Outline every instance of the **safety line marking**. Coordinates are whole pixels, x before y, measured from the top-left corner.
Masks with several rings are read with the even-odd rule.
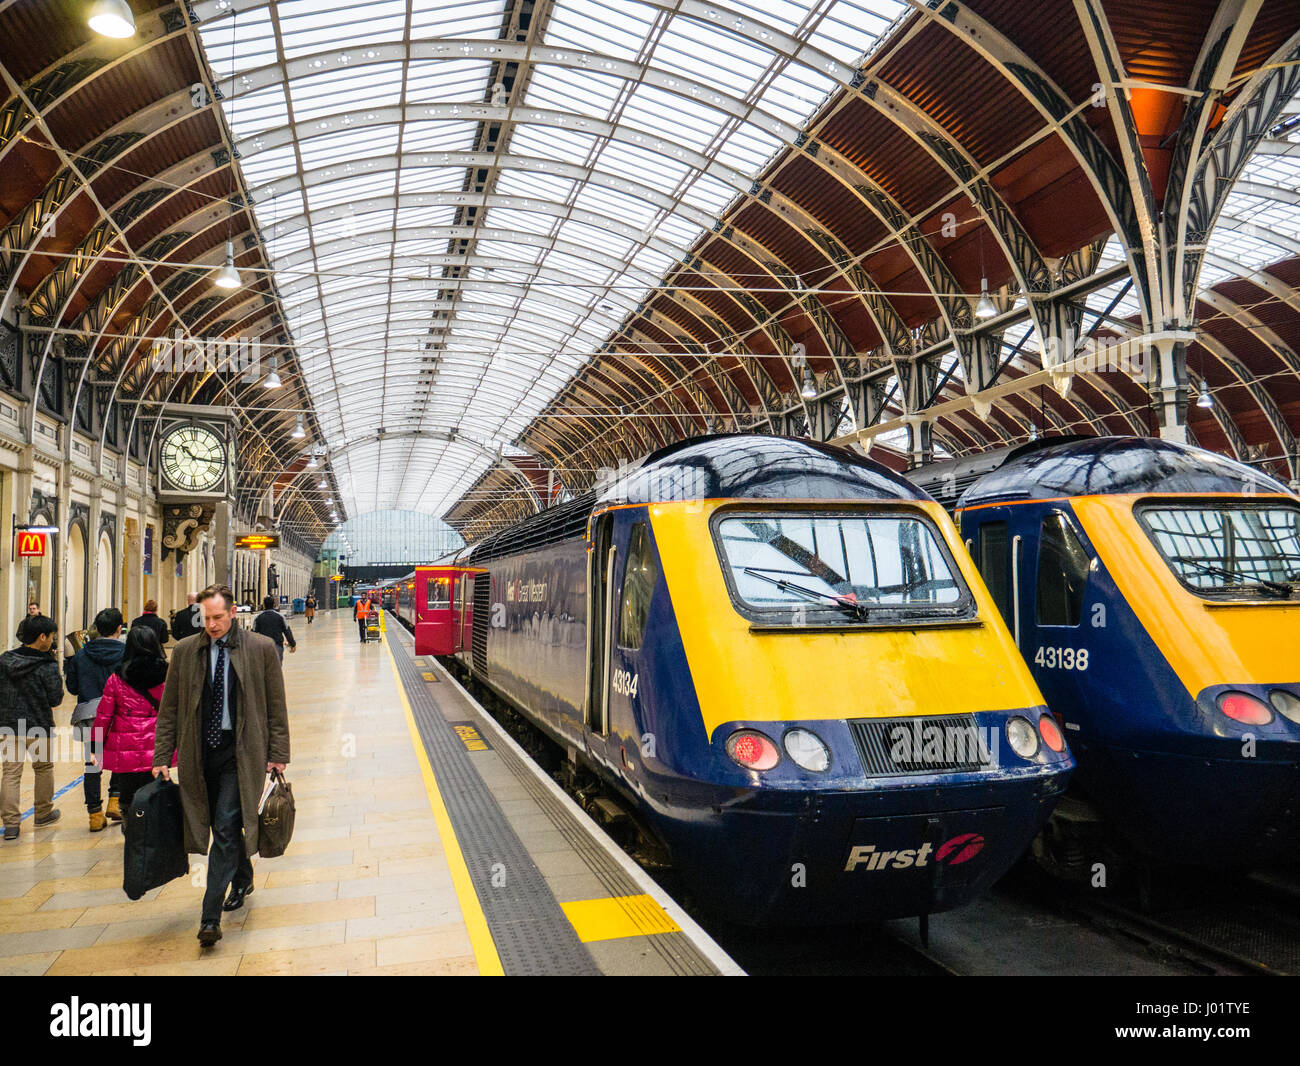
[[[83,782],[85,774],[83,774],[56,791],[52,797],[52,801],[57,799]],[[34,815],[34,806],[21,814],[20,821],[25,820],[30,816]]]
[[[644,935],[680,932],[682,928],[648,894],[602,898],[560,903],[582,943]]]
[[[504,976],[504,969],[471,878],[457,837],[442,797],[422,738],[419,733],[392,650],[385,636],[383,642],[394,676],[407,725],[417,757],[433,814],[440,834],[453,882],[480,974],[484,976]]]

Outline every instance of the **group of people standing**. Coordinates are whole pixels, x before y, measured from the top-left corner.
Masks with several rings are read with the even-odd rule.
[[[281,664],[285,643],[297,650],[291,630],[269,596],[249,633],[237,626],[234,594],[226,586],[212,586],[188,598],[168,627],[151,599],[122,640],[123,616],[115,607],[96,614],[90,640],[65,660],[62,678],[54,653],[58,627],[33,604],[18,628],[19,647],[0,655],[0,817],[5,841],[20,836],[19,793],[24,762],[30,755],[35,776],[34,824],[39,828],[57,823],[62,813],[53,806],[54,784],[50,745],[54,728],[53,709],[62,702],[64,686],[78,701],[71,720],[86,754],[83,789],[91,833],[103,831],[109,821],[121,822],[138,790],[155,777],[171,778],[172,768],[179,768],[187,852],[208,852],[207,884],[198,939],[206,947],[221,939],[220,913],[239,908],[254,887],[250,856],[257,851],[257,812],[266,775],[289,762],[289,733]],[[106,805],[101,784],[102,770],[111,772]],[[176,642],[169,660],[164,647],[170,638]],[[308,623],[316,603],[311,598]]]

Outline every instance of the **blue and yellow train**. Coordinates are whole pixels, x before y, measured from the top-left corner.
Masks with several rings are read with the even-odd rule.
[[[901,477],[849,451],[805,440],[725,434],[692,440],[656,452],[597,492],[541,513],[477,543],[455,559],[436,607],[448,614],[449,650],[476,679],[516,709],[602,787],[669,856],[692,898],[738,922],[846,922],[937,912],[965,903],[1004,873],[1032,840],[1064,789],[1074,763],[1060,732],[944,509]]]
[[[939,498],[961,492],[955,504],[962,536],[1048,703],[1062,725],[1080,765],[1070,790],[1035,849],[1040,859],[1057,871],[1085,876],[1097,858],[1117,853],[1160,864],[1236,866],[1295,861],[1300,835],[1300,502],[1279,483],[1250,467],[1196,448],[1151,438],[1096,437],[1037,442],[1000,456],[936,465],[917,475]]]

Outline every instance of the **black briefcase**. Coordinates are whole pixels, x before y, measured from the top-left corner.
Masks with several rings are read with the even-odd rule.
[[[139,899],[146,893],[188,873],[189,865],[184,843],[183,813],[179,785],[159,777],[137,790],[124,820],[124,891],[131,900]]]

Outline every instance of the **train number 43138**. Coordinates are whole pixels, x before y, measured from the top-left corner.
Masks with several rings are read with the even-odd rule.
[[[1038,646],[1033,660],[1035,664],[1046,669],[1087,670],[1089,665],[1089,649],[1085,648],[1080,649]]]

